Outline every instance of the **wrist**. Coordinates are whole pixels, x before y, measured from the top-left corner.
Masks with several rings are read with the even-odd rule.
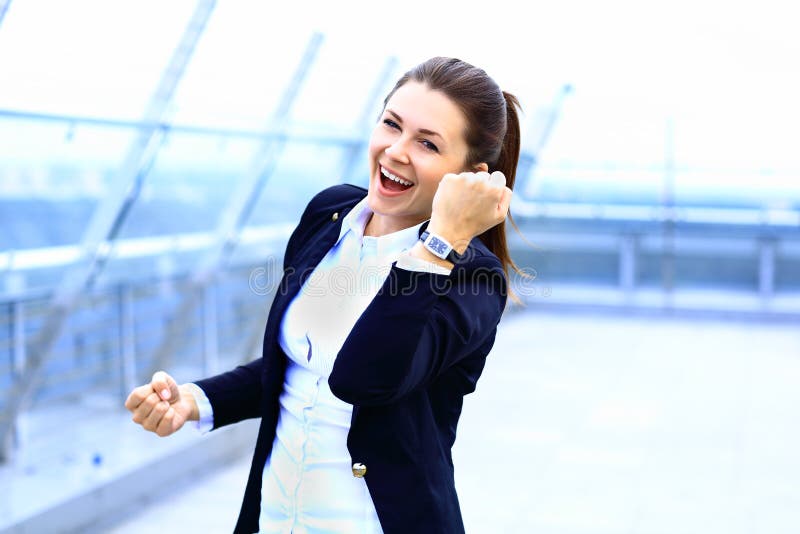
[[[181,399],[185,402],[189,409],[189,412],[187,416],[187,420],[195,421],[199,421],[199,411],[197,402],[191,389],[187,384],[180,384],[179,389]]]

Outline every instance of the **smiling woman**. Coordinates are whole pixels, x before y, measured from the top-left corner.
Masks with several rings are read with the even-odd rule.
[[[261,425],[236,531],[339,533],[455,533],[465,531],[456,494],[451,452],[464,396],[474,390],[492,346],[507,299],[507,269],[514,266],[505,247],[504,221],[508,213],[520,143],[515,97],[503,92],[483,70],[456,59],[433,58],[405,74],[387,97],[369,145],[370,189],[341,185],[324,190],[310,201],[286,247],[284,276],[267,320],[262,358],[218,376],[179,386],[167,373],[157,372],[150,383],[135,389],[126,402],[135,422],[163,437],[173,433],[192,419],[205,431],[257,416]]]

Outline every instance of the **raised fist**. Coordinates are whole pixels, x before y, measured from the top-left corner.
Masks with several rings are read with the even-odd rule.
[[[187,420],[198,420],[197,405],[193,396],[188,389],[178,385],[172,377],[163,371],[159,371],[154,374],[150,383],[136,388],[129,394],[124,406],[133,413],[132,420],[147,430],[153,432],[162,437],[170,435],[180,429]]]
[[[446,174],[441,181],[433,200],[431,220],[428,227],[430,231],[444,237],[458,250],[463,250],[472,238],[479,235],[503,221],[508,213],[512,192],[506,185],[506,179],[502,172],[496,170],[491,175],[487,172],[451,174]]]

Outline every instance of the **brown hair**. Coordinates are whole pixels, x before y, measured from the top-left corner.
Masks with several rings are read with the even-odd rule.
[[[471,167],[485,161],[489,172],[500,171],[506,176],[506,186],[513,190],[520,149],[520,128],[518,114],[519,102],[515,96],[500,89],[496,83],[485,71],[459,59],[443,57],[434,57],[416,66],[401,77],[384,100],[384,108],[396,90],[409,81],[423,83],[433,90],[440,91],[456,104],[466,117],[467,129],[465,136],[469,149],[466,164]],[[510,267],[519,274],[525,276],[511,258],[508,250],[505,232],[505,220],[477,237],[500,259],[507,278]],[[509,211],[509,219],[514,227],[519,230]],[[512,299],[519,302],[514,293],[510,292]]]

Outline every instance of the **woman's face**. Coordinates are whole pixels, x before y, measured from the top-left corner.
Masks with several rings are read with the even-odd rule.
[[[389,100],[372,134],[369,147],[370,177],[367,203],[374,214],[368,226],[385,234],[415,225],[430,217],[433,197],[443,176],[447,173],[464,172],[468,149],[465,138],[466,120],[460,109],[443,93],[431,90],[424,84],[410,81],[398,89]]]

